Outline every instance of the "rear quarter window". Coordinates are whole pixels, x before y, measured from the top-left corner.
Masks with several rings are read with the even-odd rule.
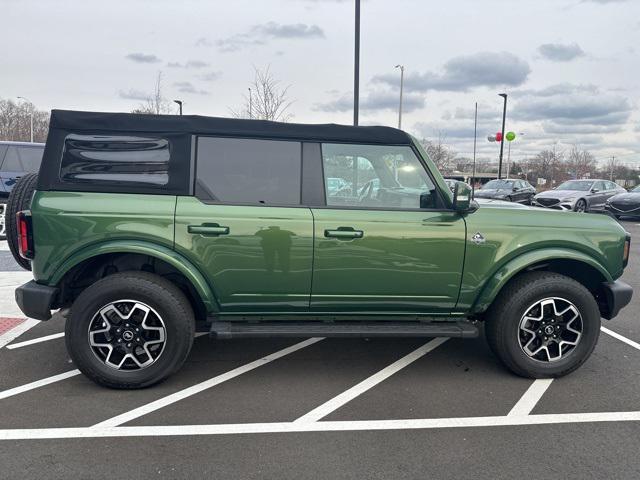
[[[43,153],[43,148],[33,147],[18,147],[18,153],[20,160],[21,165],[24,172],[36,172],[39,170],[42,159]]]
[[[121,185],[125,184],[151,186],[160,188],[166,186],[169,182],[170,142],[164,138],[133,136],[118,136],[82,135],[72,134],[65,138],[63,154],[60,166],[60,181],[72,183],[89,183],[95,185]]]

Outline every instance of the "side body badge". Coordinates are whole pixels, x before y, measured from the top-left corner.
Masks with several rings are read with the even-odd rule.
[[[486,240],[484,236],[479,232],[477,232],[471,237],[471,241],[477,245],[479,245],[484,244]]]

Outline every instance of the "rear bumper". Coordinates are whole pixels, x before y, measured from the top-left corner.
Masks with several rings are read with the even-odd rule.
[[[51,313],[58,295],[59,289],[54,287],[39,284],[32,280],[16,289],[15,294],[15,298],[18,305],[21,310],[27,317],[39,320],[47,320],[51,318]]]
[[[601,313],[604,318],[609,320],[615,317],[619,312],[623,308],[630,302],[633,294],[633,290],[631,286],[620,280],[612,282],[606,282],[602,284],[605,295],[605,304],[602,312]]]

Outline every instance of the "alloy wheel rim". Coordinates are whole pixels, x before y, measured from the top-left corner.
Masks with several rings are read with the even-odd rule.
[[[531,359],[546,363],[556,362],[571,354],[579,343],[583,332],[583,323],[581,314],[575,305],[566,299],[555,297],[549,297],[537,301],[526,310],[519,323],[518,338],[521,349]]]
[[[585,212],[586,208],[586,206],[584,202],[583,201],[579,201],[576,206],[576,212],[582,213]]]
[[[163,353],[166,342],[166,329],[163,319],[154,309],[142,302],[134,300],[118,300],[101,307],[91,320],[88,331],[89,344],[94,355],[108,367],[124,371],[135,371],[147,368],[156,362]]]

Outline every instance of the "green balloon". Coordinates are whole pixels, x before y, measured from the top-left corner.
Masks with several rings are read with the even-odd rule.
[[[516,134],[512,131],[508,132],[507,132],[505,136],[507,141],[511,142],[512,141],[516,138]]]

